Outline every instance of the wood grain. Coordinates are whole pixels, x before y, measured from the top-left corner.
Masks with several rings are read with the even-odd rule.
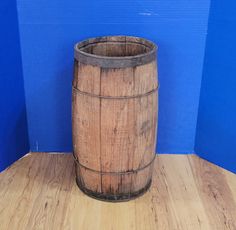
[[[29,229],[72,230],[76,229],[91,230],[194,230],[202,229],[207,230],[236,230],[236,175],[216,166],[193,155],[159,155],[156,160],[154,169],[153,182],[151,188],[144,196],[132,201],[121,203],[106,203],[88,197],[79,190],[75,182],[73,157],[69,154],[58,154],[32,153],[16,162],[9,168],[0,174],[0,230],[10,230],[14,229],[21,230]]]
[[[125,196],[129,199],[135,194],[147,188],[151,181],[153,164],[150,164],[155,156],[158,97],[158,93],[156,90],[158,85],[156,57],[146,62],[137,63],[134,66],[118,68],[97,66],[91,64],[87,58],[85,65],[80,56],[75,56],[75,60],[73,86],[73,145],[74,153],[79,162],[77,165],[78,184],[83,188],[88,190],[88,194],[95,194],[100,197],[119,199]],[[130,38],[123,36],[116,36],[107,38],[97,38],[96,42],[81,45],[83,52],[103,56],[103,61],[111,61],[110,57],[118,57],[125,56],[131,58],[138,54],[143,55],[152,49],[148,47],[145,40],[138,38]],[[145,170],[140,169],[147,166]],[[126,62],[126,58],[122,61]]]
[[[189,159],[193,169],[193,174],[195,178],[196,183],[199,188],[199,194],[202,198],[205,210],[208,216],[209,223],[214,229],[219,230],[227,229],[234,230],[236,229],[236,207],[233,196],[233,193],[235,193],[234,189],[231,190],[231,188],[228,183],[225,174],[226,171],[224,171],[220,168],[203,160],[199,158],[194,158]]]

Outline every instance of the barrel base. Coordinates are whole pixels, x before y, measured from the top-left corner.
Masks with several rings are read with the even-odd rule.
[[[103,201],[112,202],[123,202],[131,200],[143,195],[145,193],[146,193],[149,188],[150,188],[152,180],[149,181],[145,187],[135,192],[131,193],[122,194],[114,195],[110,194],[110,195],[107,194],[97,193],[86,188],[82,186],[77,177],[76,180],[77,185],[82,192],[92,198]]]

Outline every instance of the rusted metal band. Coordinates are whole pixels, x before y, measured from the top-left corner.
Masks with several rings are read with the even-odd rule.
[[[109,202],[125,202],[136,198],[144,194],[150,187],[152,182],[151,178],[148,182],[144,187],[137,191],[131,191],[127,193],[121,193],[113,194],[98,192],[96,192],[85,187],[83,183],[82,182],[80,177],[77,177],[76,180],[77,185],[82,192],[91,197],[98,200]]]
[[[124,68],[137,66],[146,64],[151,62],[156,59],[157,47],[154,43],[146,39],[136,37],[126,36],[106,36],[108,37],[103,37],[91,38],[81,42],[77,43],[74,48],[74,56],[76,60],[82,63],[90,65],[99,66],[103,68]],[[139,44],[146,47],[150,49],[150,50],[144,53],[138,55],[130,56],[114,57],[97,55],[85,52],[83,50],[85,47],[93,44],[104,43],[127,43]]]
[[[118,175],[123,175],[132,174],[136,173],[145,169],[151,165],[152,165],[155,159],[156,155],[155,153],[154,156],[150,162],[144,166],[140,168],[128,171],[120,172],[104,172],[89,168],[90,167],[85,166],[79,162],[79,161],[75,155],[73,151],[73,156],[76,163],[78,165],[81,167],[85,168],[85,169],[93,172],[98,174],[105,175],[111,175],[109,174]]]
[[[74,92],[84,95],[92,97],[100,98],[105,99],[130,99],[144,97],[154,93],[159,89],[159,83],[158,86],[152,90],[144,94],[133,95],[129,96],[106,96],[94,94],[82,91],[77,88],[76,89],[73,85],[72,87],[73,91],[74,94]]]
[[[136,57],[122,57],[122,59],[113,57],[105,57],[99,56],[99,58],[95,57],[91,55],[91,56],[87,54],[82,53],[75,50],[75,52],[74,56],[76,60],[82,63],[91,65],[95,66],[99,66],[103,68],[125,68],[137,66],[142,65],[144,65],[153,61],[156,59],[156,51],[154,51],[146,55],[142,56],[137,55]]]

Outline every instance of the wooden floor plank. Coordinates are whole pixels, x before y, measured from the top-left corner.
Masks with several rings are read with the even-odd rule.
[[[233,194],[228,184],[225,176],[222,169],[217,166],[197,157],[189,157],[191,166],[193,170],[195,179],[196,181],[198,190],[200,195],[212,229],[218,230],[222,230],[226,229],[235,230],[236,228],[236,205],[234,201]]]
[[[122,203],[109,203],[95,200],[84,195],[78,188],[75,182],[73,159],[71,155],[65,154],[32,153],[16,162],[10,167],[0,174],[0,230],[17,229],[48,229],[52,230],[56,229],[108,230],[181,230],[198,229],[211,230],[236,229],[236,175],[218,167],[193,155],[159,155],[156,159],[152,186],[146,194],[138,199]]]
[[[210,229],[206,214],[204,211],[203,205],[197,189],[190,165],[189,164],[187,155],[173,155],[168,157],[159,159],[160,163],[160,172],[162,176],[165,181],[168,194],[169,198],[169,208],[176,224],[176,229],[182,229],[180,230],[189,229]]]
[[[222,171],[226,178],[227,183],[232,193],[234,200],[235,204],[236,202],[236,178],[235,180],[236,175],[233,173],[226,170],[221,169],[223,170]]]

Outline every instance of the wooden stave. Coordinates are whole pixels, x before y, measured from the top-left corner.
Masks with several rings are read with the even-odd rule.
[[[93,172],[85,173],[81,173],[81,168],[77,164],[76,170],[80,172],[80,179],[86,183],[78,183],[78,176],[77,178],[77,182],[80,188],[84,186],[83,192],[87,193],[89,196],[88,191],[93,191],[92,196],[103,197],[106,201],[107,197],[112,197],[115,201],[117,198],[117,196],[126,199],[130,199],[138,194],[142,189],[147,187],[151,180],[151,176],[152,172],[147,173],[139,172],[138,175],[134,173],[134,175],[116,176],[112,175],[108,176],[97,175]],[[106,94],[101,93],[101,89],[94,90],[93,88],[94,92],[90,90],[87,95],[82,95],[88,99],[90,97],[89,93],[93,93],[97,94],[98,98],[92,100],[98,100],[100,105],[106,99],[98,96],[107,96]],[[129,185],[130,189],[127,196],[127,185],[125,185],[120,190],[119,183],[120,179],[123,177],[124,184],[130,184],[134,180],[140,182],[136,182],[136,186]],[[97,66],[96,67],[92,66],[92,68],[96,68],[96,72],[102,73],[104,69],[108,74],[109,78],[109,71],[113,71],[113,70]],[[82,91],[88,89],[84,89],[78,82],[75,76],[73,83],[73,87],[77,88]],[[156,128],[152,136],[156,136],[156,129],[157,111],[153,117],[153,122],[152,126]],[[134,101],[138,98],[132,98],[133,95],[129,94],[125,100],[130,100]],[[78,62],[75,58],[75,63],[80,66],[86,65],[82,62]],[[122,68],[118,68],[118,70],[123,70],[127,69],[127,70],[137,68],[135,67]],[[146,89],[142,89],[139,93],[140,95],[145,94]],[[153,103],[151,107],[154,107],[154,110],[157,110],[157,103]],[[153,70],[155,77],[157,72],[155,64]],[[75,75],[76,75],[79,76],[78,69],[75,68]],[[82,96],[81,95],[73,94],[73,98]],[[100,167],[95,169],[99,171],[105,170]],[[105,181],[107,186],[104,190],[103,181]],[[113,95],[113,100],[116,100],[117,95]],[[80,158],[80,153],[79,155],[75,150],[75,154]],[[98,183],[101,180],[101,185],[99,188]],[[156,81],[155,87],[153,85],[153,89],[158,85]],[[152,155],[155,155],[155,150],[153,150]],[[156,60],[155,60],[150,63],[156,63]],[[157,92],[153,98],[157,97]],[[138,180],[143,177],[143,181]],[[73,143],[75,142],[73,134]],[[151,64],[147,63],[142,66]],[[153,144],[153,148],[155,148],[155,144]],[[111,187],[111,180],[113,184]],[[110,188],[113,186],[115,189]],[[73,130],[77,130],[74,127]],[[124,198],[124,193],[125,195],[126,198]],[[91,167],[91,165],[87,165],[90,167]],[[96,77],[96,74],[93,75]],[[73,102],[74,105],[74,99]]]

